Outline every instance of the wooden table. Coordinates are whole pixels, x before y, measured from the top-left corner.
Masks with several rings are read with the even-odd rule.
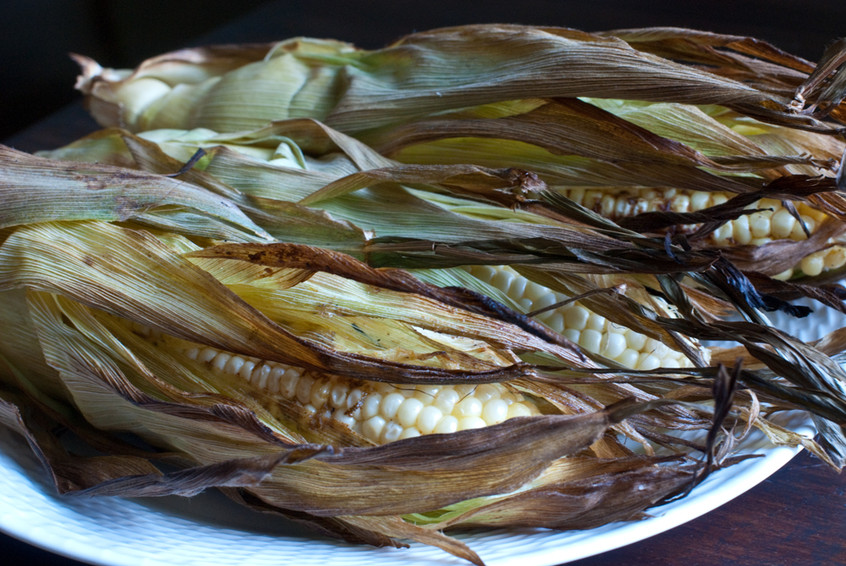
[[[273,2],[207,36],[202,43],[264,41],[298,35],[311,35],[344,39],[366,47],[375,47],[410,31],[445,25],[490,21],[561,25],[591,30],[652,25],[679,25],[730,33],[749,33],[814,60],[828,41],[846,32],[846,3],[785,1],[714,2],[690,4],[664,1],[649,2],[648,7],[621,1],[564,2],[523,0],[489,1],[481,8],[457,2],[348,2],[325,0],[318,2]],[[805,454],[800,454],[781,470],[749,492],[705,516],[640,543],[573,563],[579,566],[644,564],[723,565],[791,565],[846,564],[846,474],[838,474]],[[5,141],[9,145],[28,151],[56,147],[96,128],[78,102]],[[50,554],[0,534],[0,553],[5,564],[42,564],[50,566],[69,566],[80,563]]]

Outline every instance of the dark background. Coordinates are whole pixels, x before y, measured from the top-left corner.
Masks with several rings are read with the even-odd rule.
[[[517,0],[490,0],[485,2],[393,0],[389,1],[357,0],[264,1],[190,0],[18,0],[4,3],[0,26],[0,140],[28,151],[57,145],[96,127],[85,114],[73,85],[77,71],[66,53],[75,52],[91,56],[107,67],[133,67],[145,58],[180,47],[219,42],[273,41],[299,35],[329,37],[349,41],[366,48],[376,48],[415,30],[468,23],[497,22],[566,26],[591,31],[647,26],[684,26],[724,33],[756,36],[810,60],[817,60],[830,40],[846,35],[846,1],[768,0],[729,1]],[[844,474],[838,475],[806,455],[801,455],[780,472],[740,498],[699,519],[635,545],[578,562],[578,566],[646,564],[698,566],[750,564],[787,565],[846,564],[843,528],[846,506]],[[0,561],[5,565],[69,566],[79,564],[0,535]]]
[[[299,35],[311,35],[346,40],[366,48],[375,48],[413,31],[448,25],[485,22],[501,22],[574,27],[589,31],[657,25],[696,27],[710,31],[757,36],[808,59],[817,60],[827,42],[846,33],[846,1],[798,0],[697,1],[547,0],[489,0],[484,2],[396,0],[294,0],[270,2],[259,0],[18,0],[4,3],[0,26],[0,84],[3,88],[0,109],[0,139],[6,138],[78,97],[72,86],[78,70],[67,54],[71,51],[87,55],[108,67],[134,67],[146,57],[186,46],[219,41],[271,41]],[[249,26],[231,25],[239,16],[258,9],[263,14]]]

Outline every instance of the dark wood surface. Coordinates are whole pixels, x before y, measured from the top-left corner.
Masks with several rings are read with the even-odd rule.
[[[197,43],[264,41],[299,35],[330,37],[351,41],[365,47],[376,47],[411,31],[446,25],[495,21],[567,26],[588,30],[655,25],[678,25],[729,33],[756,35],[813,61],[829,41],[846,33],[846,3],[788,1],[716,2],[630,2],[603,0],[580,2],[525,0],[491,1],[483,4],[456,2],[347,2],[325,0],[318,2],[272,2],[218,29]],[[710,513],[663,534],[632,545],[573,563],[579,566],[643,564],[724,565],[846,565],[846,474],[838,474],[804,453],[799,455],[773,476],[744,495]],[[56,147],[96,128],[78,101],[4,141],[9,145],[27,151]],[[0,555],[4,564],[42,564],[52,566],[68,566],[79,564],[0,534]],[[566,561],[566,548],[561,548],[561,561]]]

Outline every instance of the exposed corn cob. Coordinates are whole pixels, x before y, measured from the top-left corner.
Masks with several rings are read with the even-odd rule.
[[[522,276],[512,269],[504,266],[475,266],[467,268],[474,276],[498,288],[523,307],[527,313],[540,311],[535,318],[590,352],[613,360],[625,367],[640,370],[648,370],[660,367],[689,367],[693,364],[681,353],[654,339],[610,321],[576,302],[570,302],[549,310],[541,310],[568,300],[567,296],[553,291]]]
[[[419,385],[399,385],[354,381],[346,378],[230,352],[177,339],[135,324],[135,332],[185,358],[205,364],[212,373],[237,376],[271,396],[296,403],[308,413],[346,426],[369,441],[379,444],[431,433],[448,433],[497,424],[509,418],[542,414],[534,401],[505,384]],[[599,354],[632,369],[647,370],[663,367],[691,367],[691,363],[684,355],[654,339],[611,322],[574,301],[538,314],[536,318],[591,353]],[[467,269],[471,274],[505,293],[528,312],[540,310],[566,300],[564,296],[529,280],[506,266],[474,266]],[[271,405],[267,409],[278,414],[278,405]]]
[[[773,199],[763,199],[746,207],[758,211],[724,223],[709,235],[709,239],[715,246],[726,247],[737,245],[761,245],[780,239],[799,241],[807,239],[803,224],[811,235],[827,217],[825,213],[802,202],[796,203],[795,207],[800,216],[800,223],[780,201]],[[641,191],[623,190],[616,192],[606,190],[564,189],[562,193],[579,204],[612,219],[617,220],[646,212],[667,211],[683,213],[694,212],[725,203],[734,195],[723,192],[645,189]],[[846,265],[846,248],[843,244],[832,242],[830,247],[811,254],[802,259],[799,265],[776,275],[777,279],[788,279],[796,275],[816,276],[825,271],[837,269]]]
[[[542,414],[534,402],[503,384],[421,385],[397,385],[357,381],[280,363],[242,355],[177,339],[135,324],[133,330],[156,344],[186,358],[206,365],[212,373],[237,377],[268,394],[270,399],[276,398],[295,403],[311,415],[333,420],[374,443],[380,444],[431,433],[446,434],[500,423],[509,418]],[[278,416],[279,406],[271,403],[267,408]]]

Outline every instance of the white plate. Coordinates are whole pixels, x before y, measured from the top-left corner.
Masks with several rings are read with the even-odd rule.
[[[212,493],[189,499],[172,498],[140,501],[115,498],[59,497],[22,439],[0,427],[0,531],[53,552],[87,562],[111,566],[134,566],[160,564],[219,566],[249,566],[289,564],[324,566],[328,564],[351,566],[399,566],[466,565],[467,563],[430,547],[415,544],[409,549],[379,549],[352,545],[316,536],[302,527],[249,512]],[[503,566],[518,561],[521,566],[550,566],[598,554],[653,536],[710,511],[749,490],[786,464],[799,450],[771,447],[760,434],[746,439],[742,451],[762,455],[713,474],[686,497],[651,511],[652,517],[641,521],[615,523],[587,531],[497,530],[458,535],[490,566]],[[805,321],[777,321],[777,325],[790,331],[809,327],[821,334],[844,322],[838,314],[822,313],[814,316],[813,325]],[[803,417],[796,415],[788,425],[811,433]]]

